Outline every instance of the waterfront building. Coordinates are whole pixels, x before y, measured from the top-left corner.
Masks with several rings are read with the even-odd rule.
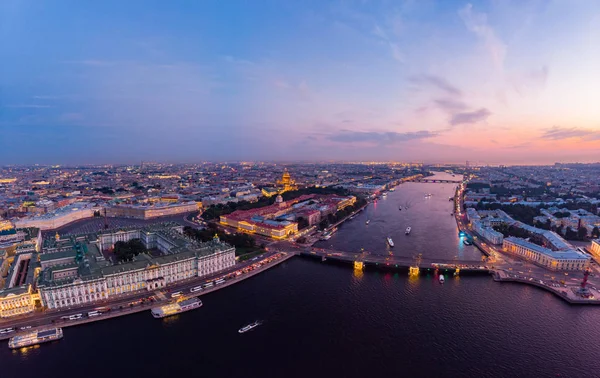
[[[524,258],[532,262],[555,271],[560,270],[572,270],[581,271],[589,268],[590,260],[590,256],[576,250],[577,249],[563,250],[553,250],[543,247],[520,238],[512,237],[508,237],[503,240],[503,251],[514,254]]]
[[[26,314],[32,312],[35,307],[36,299],[39,299],[39,296],[32,292],[32,285],[27,285],[24,287],[16,287],[9,289],[0,290],[0,318],[4,318]]]
[[[596,260],[596,261],[600,261],[600,239],[594,239],[596,240],[592,240],[589,250],[592,255]]]
[[[485,221],[473,220],[471,223],[473,230],[486,240],[492,244],[501,245],[503,241],[503,234],[493,229],[490,224]]]
[[[230,214],[220,216],[220,224],[233,227],[243,232],[254,233],[277,239],[284,239],[298,232],[297,218],[303,217],[308,220],[309,224],[313,224],[323,217],[352,205],[356,203],[356,197],[352,196],[343,197],[334,195],[312,195],[304,195],[289,201],[284,201],[279,194],[276,203],[272,205],[250,210],[238,210]]]
[[[79,236],[72,236],[62,242],[71,244],[71,250],[41,255],[41,263],[44,268],[38,281],[38,286],[42,302],[48,309],[61,308],[109,299],[116,295],[132,293],[141,290],[155,290],[190,278],[205,276],[235,266],[235,249],[216,238],[208,243],[199,243],[181,234],[182,226],[171,223],[149,226],[139,229],[131,229],[115,231],[103,231],[97,235]],[[162,256],[153,256],[146,254],[135,256],[131,262],[112,264],[105,259],[102,252],[113,248],[115,243],[119,241],[124,242],[139,238],[147,249],[157,249],[162,252]]]

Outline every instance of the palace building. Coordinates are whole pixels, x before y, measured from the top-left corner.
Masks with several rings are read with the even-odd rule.
[[[574,249],[568,250],[553,250],[543,247],[520,238],[512,237],[508,237],[503,239],[503,251],[517,255],[530,261],[554,271],[561,270],[571,270],[582,271],[589,268],[591,257]]]
[[[139,229],[130,229],[111,232],[102,232],[97,235],[74,236],[69,238],[71,249],[44,254],[40,258],[43,269],[38,282],[39,293],[43,304],[50,309],[81,305],[111,298],[117,295],[131,293],[140,290],[156,290],[190,278],[205,276],[235,266],[235,248],[222,242],[218,238],[206,243],[199,243],[182,235],[182,226],[170,223],[149,226]],[[124,242],[139,238],[147,249],[158,249],[163,255],[157,256],[142,254],[134,257],[132,262],[112,264],[105,259],[102,251],[111,250],[119,240]]]

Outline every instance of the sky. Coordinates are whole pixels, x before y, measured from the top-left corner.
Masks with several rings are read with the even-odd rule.
[[[391,161],[508,164],[541,164],[600,161],[600,2],[593,0],[534,0],[446,1],[414,0],[374,1],[281,0],[267,1],[168,1],[134,0],[75,1],[1,0],[0,5],[0,164],[62,164],[133,163],[143,161],[182,162],[250,160],[303,161]]]

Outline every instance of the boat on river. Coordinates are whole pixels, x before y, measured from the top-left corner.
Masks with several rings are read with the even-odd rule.
[[[241,333],[245,333],[257,327],[262,324],[258,321],[256,321],[243,327],[238,330],[238,333],[243,334]]]
[[[63,332],[61,328],[52,328],[45,330],[37,330],[14,336],[10,338],[8,344],[9,348],[14,349],[35,345],[52,341],[62,339],[63,335]]]
[[[168,304],[161,306],[155,307],[151,309],[152,316],[156,318],[162,318],[174,315],[201,307],[203,305],[201,299],[195,298],[186,299],[179,302]]]
[[[391,237],[387,237],[387,243],[388,243],[390,247],[394,247],[394,243]]]

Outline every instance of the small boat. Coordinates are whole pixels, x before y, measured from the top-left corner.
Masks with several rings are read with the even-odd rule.
[[[389,189],[390,192],[394,192],[395,190],[395,188],[393,188]]]
[[[429,198],[433,195],[431,193],[427,193],[426,195],[425,193],[425,198]]]
[[[28,332],[24,334],[15,336],[10,339],[8,344],[9,348],[14,349],[30,346],[52,341],[61,339],[63,336],[63,332],[61,328],[53,328],[46,330],[39,330]]]
[[[409,235],[411,231],[411,227],[410,226],[406,228],[405,233],[407,235]]]
[[[472,244],[468,239],[464,239],[466,240],[463,240],[463,244],[467,245],[468,246],[472,245]]]
[[[241,334],[249,331],[262,324],[258,321],[256,321],[239,329],[238,332],[239,333]]]
[[[385,191],[382,195],[383,198],[386,198],[387,197],[387,193]]]
[[[400,205],[399,208],[400,212],[402,209],[402,207]]]
[[[366,220],[365,224],[368,225],[370,222],[370,220]]]
[[[393,241],[391,237],[387,237],[387,241],[390,247],[394,247],[394,245]]]
[[[445,280],[444,276],[445,275],[441,274],[439,276],[439,282],[440,284],[444,284]]]

